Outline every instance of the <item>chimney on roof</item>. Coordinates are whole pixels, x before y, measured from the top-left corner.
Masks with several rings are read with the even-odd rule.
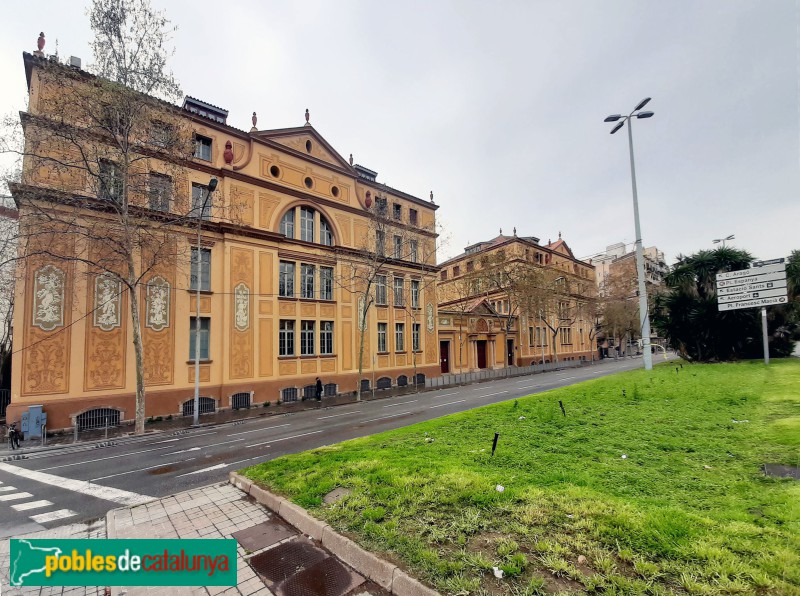
[[[81,68],[81,58],[74,56],[70,56],[68,63],[70,67],[80,70]]]

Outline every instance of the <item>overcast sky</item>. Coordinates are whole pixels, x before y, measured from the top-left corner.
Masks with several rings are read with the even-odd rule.
[[[380,173],[377,180],[424,199],[433,190],[446,238],[438,260],[459,254],[467,244],[489,239],[502,232],[555,240],[560,230],[577,257],[590,257],[611,243],[635,241],[627,130],[610,135],[606,115],[631,111],[643,97],[652,97],[653,119],[634,121],[634,141],[643,243],[664,250],[671,265],[676,255],[713,247],[712,240],[734,234],[732,244],[767,260],[800,248],[800,94],[800,0],[732,1],[631,1],[471,2],[282,1],[225,2],[152,0],[178,27],[172,68],[185,93],[230,110],[229,124],[249,131],[252,111],[257,111],[259,129],[300,126],[308,107],[312,124],[340,154]],[[0,114],[23,109],[26,93],[21,51],[34,51],[39,31],[46,32],[46,54],[75,55],[90,63],[87,2],[40,0],[4,17],[4,32],[0,39]]]

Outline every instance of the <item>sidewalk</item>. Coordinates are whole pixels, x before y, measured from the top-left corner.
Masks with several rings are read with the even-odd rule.
[[[367,578],[377,558],[362,551],[358,553],[361,559],[367,558],[367,566],[358,573],[323,546],[320,537],[310,538],[249,495],[249,484],[244,491],[229,483],[220,483],[180,493],[137,506],[109,511],[105,519],[88,524],[76,524],[30,534],[26,538],[233,538],[237,540],[237,587],[113,587],[110,592],[115,596],[154,595],[172,596],[225,594],[241,596],[260,595],[290,596],[300,594],[311,596],[388,596],[390,592]],[[0,594],[70,595],[87,594],[103,596],[105,587],[75,587],[13,588],[9,586],[9,540],[0,542]],[[295,513],[295,523],[304,527],[302,515],[306,521],[312,519],[299,507],[290,504],[291,512]],[[436,594],[420,586],[421,590],[394,590],[407,596]],[[350,543],[347,539],[329,531],[337,544]],[[275,501],[285,502],[272,496]]]

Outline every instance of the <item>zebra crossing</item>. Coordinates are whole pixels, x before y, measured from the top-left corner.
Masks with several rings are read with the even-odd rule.
[[[49,511],[38,511],[46,508],[55,506],[51,501],[42,499],[38,500],[32,500],[11,504],[14,502],[35,497],[30,492],[20,491],[15,487],[10,485],[6,485],[0,480],[0,502],[9,502],[12,509],[18,512],[31,512],[27,517],[34,522],[40,524],[62,520],[77,515],[77,513],[69,509],[61,509]]]

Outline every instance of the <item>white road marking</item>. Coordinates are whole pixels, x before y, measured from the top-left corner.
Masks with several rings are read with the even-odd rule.
[[[177,454],[191,452],[196,451],[202,449],[199,447],[193,447],[195,448],[191,448],[168,453],[160,454],[160,457],[176,455]]]
[[[34,496],[30,493],[26,492],[21,492],[19,493],[14,493],[10,494],[0,495],[0,501],[6,501],[17,500]]]
[[[206,472],[224,468],[229,466],[230,464],[223,463],[217,465],[205,468],[191,472],[179,475],[175,478],[191,475],[198,474]]]
[[[413,400],[409,401],[400,403],[392,404],[383,406],[383,408],[394,407],[402,405],[405,405],[416,402],[419,400]]]
[[[0,492],[6,492],[10,491],[17,490],[16,487],[12,486],[4,486],[0,487]]]
[[[37,501],[33,501],[10,506],[15,510],[18,511],[24,511],[37,508],[49,506],[53,505],[52,501],[44,500]]]
[[[457,401],[431,406],[431,409],[436,408],[442,407],[466,401],[467,400],[457,400]]]
[[[446,396],[455,395],[459,393],[457,392],[449,392],[451,393],[440,394],[434,397],[436,397],[437,398]]]
[[[319,420],[324,419],[342,416],[347,415],[349,415],[360,412],[360,410],[356,410],[354,411],[348,412],[332,415],[320,417],[318,417]]]
[[[178,438],[174,438],[172,439],[171,439],[159,441],[154,442],[154,444],[159,444],[164,443],[180,441],[179,440]]]
[[[171,446],[165,446],[156,448],[138,451],[90,460],[82,460],[78,462],[43,468],[38,471],[44,471],[79,465],[81,465],[112,459],[123,457],[160,450],[171,448]]]
[[[260,443],[249,445],[246,447],[250,448],[272,443],[277,442],[288,440],[296,438],[313,434],[317,434],[323,432],[323,430],[313,431],[309,432],[271,440]]]
[[[36,515],[31,515],[30,518],[37,523],[44,523],[75,516],[76,512],[66,509],[63,509]]]
[[[156,465],[138,469],[128,471],[91,479],[91,482],[119,476],[148,470],[161,467],[172,465],[179,463],[195,460],[197,458],[190,458],[190,459],[173,462],[163,462]]]
[[[500,391],[502,392],[497,392],[484,395],[477,397],[487,397],[502,394],[510,392],[508,391]]]
[[[259,459],[263,456],[257,456],[249,458],[243,460],[235,461],[237,462],[232,462],[227,465],[234,466],[240,464],[244,462],[249,461],[255,459]]]
[[[243,438],[245,437],[237,439],[230,440],[225,442],[225,444],[230,443],[232,443],[247,440],[247,438]]]
[[[362,421],[359,423],[362,424],[369,422],[382,420],[400,416],[411,413],[411,411],[406,411],[408,412],[404,412],[392,415]]]
[[[246,446],[249,448],[258,447],[264,445],[271,446],[269,445],[273,442],[271,441],[268,441],[264,442]]]
[[[290,426],[290,423],[284,424],[256,429],[234,433],[227,435],[229,437],[236,436],[244,434],[249,434],[251,433],[265,431],[286,426]]]
[[[154,497],[99,485],[86,481],[72,479],[46,473],[36,470],[32,470],[0,462],[0,470],[30,480],[54,486],[93,497],[114,502],[123,505],[135,505],[151,501]]]

